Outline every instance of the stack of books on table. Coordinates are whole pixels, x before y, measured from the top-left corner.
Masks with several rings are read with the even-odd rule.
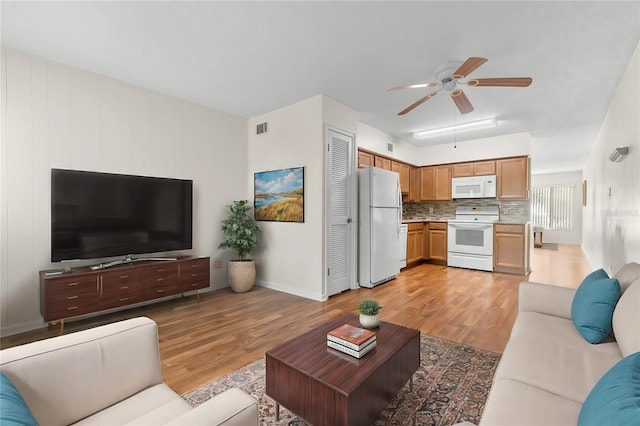
[[[347,324],[345,324],[337,328],[328,332],[327,337],[327,346],[357,358],[362,357],[376,346],[376,333],[372,331]]]

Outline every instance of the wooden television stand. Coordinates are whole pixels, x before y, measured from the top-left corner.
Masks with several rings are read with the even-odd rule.
[[[210,257],[189,257],[177,257],[176,260],[147,260],[101,269],[93,269],[89,266],[76,268],[69,272],[61,273],[49,270],[40,271],[41,314],[46,322],[61,320],[61,335],[64,331],[64,319],[84,315],[126,306],[209,287],[210,265]]]

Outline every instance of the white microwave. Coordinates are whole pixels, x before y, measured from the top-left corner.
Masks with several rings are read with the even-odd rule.
[[[496,198],[496,175],[488,175],[486,176],[480,176],[466,177],[452,178],[452,199],[475,198]]]

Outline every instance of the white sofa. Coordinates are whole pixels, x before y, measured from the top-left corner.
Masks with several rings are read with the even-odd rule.
[[[42,425],[123,425],[127,424],[144,425],[258,425],[258,406],[253,398],[240,389],[230,389],[193,408],[162,382],[157,326],[150,318],[140,317],[7,349],[0,351],[0,369],[18,389],[37,421]]]
[[[571,320],[571,306],[576,290],[555,286],[524,282],[520,286],[519,312],[495,375],[493,384],[480,422],[480,426],[501,425],[576,425],[582,405],[591,390],[602,376],[621,359],[640,350],[640,264],[630,262],[613,276],[619,280],[622,294],[615,308],[613,319],[613,336],[599,344],[590,344],[580,334]]]

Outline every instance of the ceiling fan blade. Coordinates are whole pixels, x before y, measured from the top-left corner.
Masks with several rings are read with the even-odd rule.
[[[404,115],[411,111],[425,102],[429,99],[437,94],[439,92],[432,92],[417,101],[397,114],[398,115]]]
[[[464,78],[476,69],[482,65],[487,62],[487,59],[478,57],[469,57],[453,74],[453,78]]]
[[[516,77],[512,78],[485,78],[470,80],[467,84],[470,86],[474,86],[478,87],[485,86],[512,87],[525,87],[529,86],[532,82],[532,78],[528,77]]]
[[[388,91],[392,91],[408,89],[417,88],[434,87],[442,84],[438,82],[431,82],[429,83],[416,84],[410,85],[406,85],[396,86],[389,89],[386,90]]]
[[[472,112],[474,109],[472,105],[464,92],[460,89],[457,89],[451,92],[451,97],[459,110],[461,114],[466,114]]]

